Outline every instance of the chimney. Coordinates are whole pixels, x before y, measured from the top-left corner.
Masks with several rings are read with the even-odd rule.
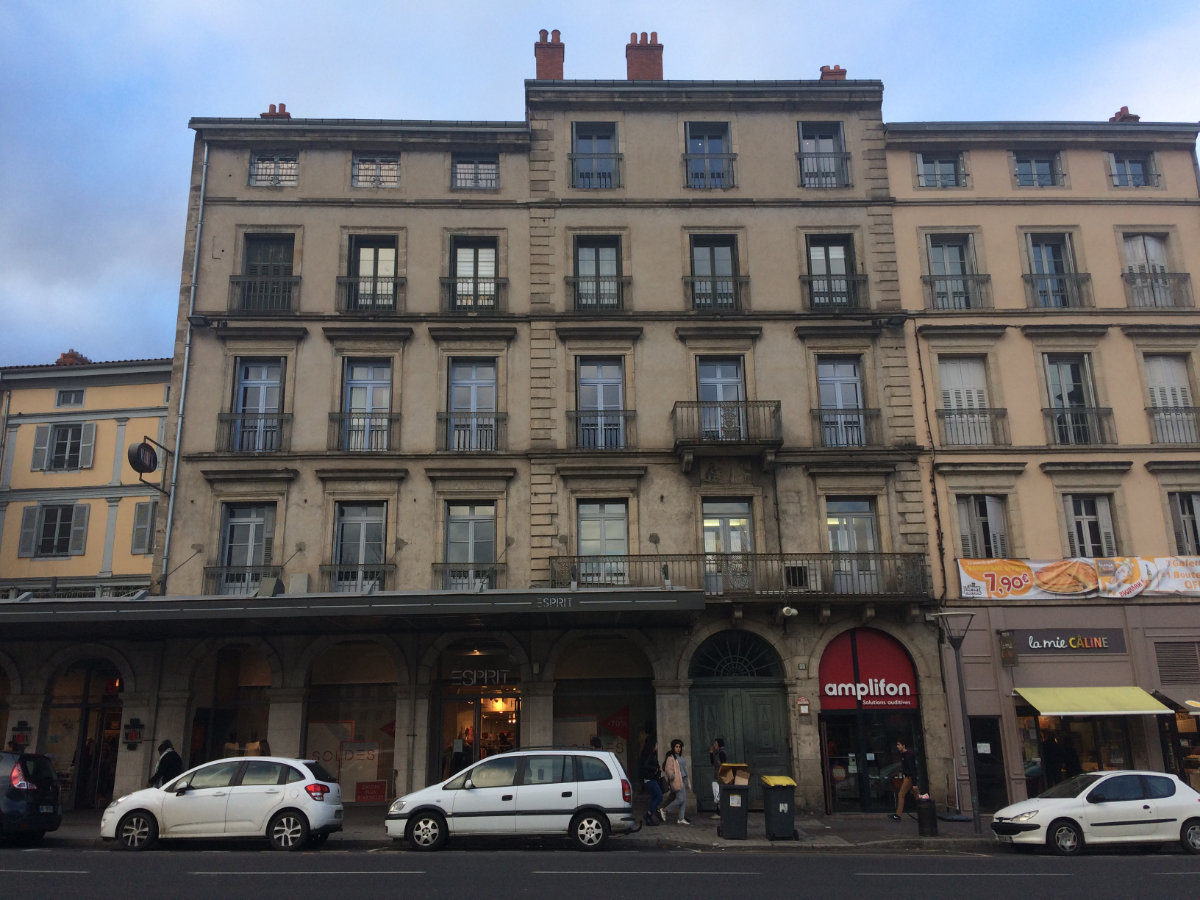
[[[549,41],[547,30],[540,30],[540,40],[535,43],[536,80],[563,80],[565,46],[560,39],[560,30],[553,30],[549,35]]]
[[[626,48],[627,68],[627,79],[631,81],[663,81],[663,65],[662,61],[663,47],[657,40],[657,32],[651,32],[647,42],[647,34],[642,32],[639,41],[636,33],[631,33],[630,41]]]
[[[61,354],[59,358],[53,365],[62,366],[84,365],[92,363],[91,361],[73,349],[71,349],[66,352]]]
[[[291,114],[286,111],[286,105],[283,103],[278,103],[278,112],[275,104],[269,104],[269,111],[260,114],[260,118],[265,119],[291,119]]]
[[[1130,113],[1127,106],[1123,106],[1114,116],[1109,119],[1109,123],[1136,123],[1140,121],[1140,116]]]
[[[828,66],[821,66],[821,70],[820,81],[846,81],[847,73],[839,64],[832,67]]]

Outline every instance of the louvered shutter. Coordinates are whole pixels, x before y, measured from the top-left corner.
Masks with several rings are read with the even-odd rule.
[[[1096,501],[1096,508],[1099,521],[1102,542],[1103,556],[1112,557],[1116,556],[1117,550],[1111,512],[1111,504],[1108,496],[1097,496]]]
[[[1175,540],[1175,550],[1178,555],[1189,555],[1192,549],[1189,545],[1184,523],[1181,505],[1181,495],[1177,493],[1170,493],[1168,497],[1172,528]]]
[[[975,531],[973,519],[973,498],[969,496],[957,497],[957,509],[962,551],[963,558],[978,558],[983,555],[975,538]]]
[[[261,565],[266,566],[272,565],[276,518],[276,506],[272,504],[264,507],[263,543],[261,556],[262,560]]]
[[[924,170],[923,155],[920,153],[915,154],[918,176],[918,187],[928,187],[931,186],[927,183]]]
[[[51,431],[51,425],[38,425],[35,430],[34,445],[31,466],[32,471],[44,470],[47,465],[48,450]]]
[[[149,552],[149,536],[151,532],[151,509],[152,505],[149,501],[135,504],[135,510],[131,550],[132,554],[145,554]]]
[[[23,507],[21,520],[18,551],[18,557],[28,558],[34,556],[37,534],[38,515],[39,509],[36,505]]]
[[[986,409],[988,405],[984,361],[980,359],[945,359],[940,361],[940,375],[942,383],[943,409]]]
[[[1200,642],[1154,642],[1155,654],[1159,672],[1160,683],[1164,685],[1191,685],[1200,683]]]
[[[1063,499],[1064,509],[1066,517],[1066,522],[1070,557],[1076,557],[1079,555],[1076,537],[1076,525],[1074,512],[1073,497],[1069,494],[1064,494]]]
[[[90,510],[90,505],[86,503],[79,503],[74,506],[69,551],[69,555],[84,555],[86,551],[87,528]]]
[[[1009,547],[1004,498],[990,495],[986,497],[986,503],[989,528],[992,540],[992,549],[993,555],[999,558],[1009,558]]]
[[[81,430],[80,465],[80,469],[92,467],[94,455],[95,437],[96,427],[95,423],[84,423]]]
[[[1145,360],[1147,379],[1150,391],[1152,406],[1157,408],[1190,407],[1192,402],[1186,362],[1183,358],[1171,356],[1146,356]]]

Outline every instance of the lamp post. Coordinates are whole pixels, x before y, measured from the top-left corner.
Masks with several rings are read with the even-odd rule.
[[[982,825],[979,807],[978,789],[971,731],[967,707],[961,652],[961,648],[974,615],[971,611],[957,611],[930,614],[938,623],[954,651],[966,755],[972,810],[973,831],[977,834],[982,834]]]

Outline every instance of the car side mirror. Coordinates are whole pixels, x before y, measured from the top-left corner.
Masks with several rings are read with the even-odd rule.
[[[176,787],[174,790],[176,796],[182,796],[191,790],[191,786],[185,783]]]
[[[1087,798],[1089,803],[1100,803],[1107,802],[1107,798],[1104,794],[1092,793]]]
[[[475,787],[471,779],[467,779],[464,783],[464,789],[471,790]]]

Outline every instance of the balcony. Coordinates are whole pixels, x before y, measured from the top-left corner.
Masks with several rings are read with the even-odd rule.
[[[442,312],[451,314],[472,315],[495,315],[505,312],[508,280],[499,278],[440,278]]]
[[[1023,276],[1026,288],[1028,308],[1083,308],[1093,306],[1090,273],[1063,273],[1050,275],[1046,274],[1027,274]]]
[[[869,309],[868,280],[866,275],[821,275],[817,276],[800,276],[804,305],[810,312],[829,313],[862,311]]]
[[[403,311],[404,290],[406,279],[398,278],[343,277],[337,277],[336,308],[338,312],[365,315],[392,315]]]
[[[748,305],[749,295],[749,276],[684,276],[684,281],[691,310],[698,313],[713,314],[735,314],[744,311]]]
[[[502,589],[506,588],[506,565],[497,563],[478,563],[466,562],[462,563],[433,563],[433,591],[479,592],[483,590]]]
[[[572,295],[572,307],[575,312],[591,314],[620,313],[625,307],[625,296],[631,283],[630,276],[567,276],[566,283]]]
[[[602,451],[632,449],[636,446],[636,412],[632,410],[583,410],[571,410],[567,412],[569,428],[569,449],[587,451]]]
[[[710,154],[686,154],[682,155],[685,175],[685,188],[714,190],[732,188],[736,186],[735,173],[736,153]]]
[[[572,177],[571,186],[578,189],[598,190],[618,188],[622,186],[621,170],[623,154],[583,153],[571,153],[567,155],[570,161]]]
[[[451,412],[437,414],[437,450],[455,452],[494,452],[506,450],[507,414],[490,412],[486,413]]]
[[[324,591],[334,593],[367,593],[394,589],[394,578],[396,566],[392,564],[347,564],[343,565],[323,565],[319,567]]]
[[[374,452],[397,451],[399,447],[399,437],[400,415],[380,412],[353,412],[349,413],[333,413],[329,414],[328,449],[332,451],[355,452]]]
[[[290,448],[292,414],[266,413],[242,414],[222,413],[218,417],[217,449],[225,452],[255,453],[287,452]]]
[[[224,566],[224,567],[204,567],[204,593],[208,595],[252,595],[260,589],[262,581],[269,578],[278,579],[282,574],[282,566]]]
[[[238,275],[230,277],[229,311],[237,313],[252,313],[268,315],[287,314],[299,307],[300,276],[258,276]]]
[[[936,411],[938,423],[940,443],[944,446],[993,446],[1010,444],[1006,409],[976,408],[978,409],[940,409]]]
[[[1095,408],[1073,407],[1043,409],[1048,443],[1052,445],[1073,446],[1111,445],[1116,443],[1115,430],[1111,408]]]
[[[796,153],[800,175],[799,186],[806,188],[845,188],[851,186],[850,173],[851,153],[845,152],[802,153]]]
[[[1192,308],[1194,304],[1189,275],[1185,273],[1149,272],[1125,272],[1123,276],[1129,308]]]
[[[812,409],[814,445],[826,448],[878,447],[884,445],[880,409],[855,408],[832,409]]]
[[[1155,444],[1200,444],[1200,407],[1152,407],[1145,409],[1150,420],[1151,438]]]
[[[763,455],[768,462],[783,442],[782,431],[781,405],[779,401],[676,401],[672,413],[675,452],[682,456],[684,471],[690,470],[693,456],[744,456]]]
[[[968,274],[947,276],[937,275],[922,275],[924,287],[926,308],[934,310],[960,310],[993,308],[990,275]]]
[[[744,554],[691,554],[612,556],[558,556],[551,560],[551,588],[569,589],[573,584],[578,588],[681,588],[704,591],[708,597],[782,599],[809,596],[928,598],[929,590],[926,579],[927,558],[924,554],[848,553]]]

